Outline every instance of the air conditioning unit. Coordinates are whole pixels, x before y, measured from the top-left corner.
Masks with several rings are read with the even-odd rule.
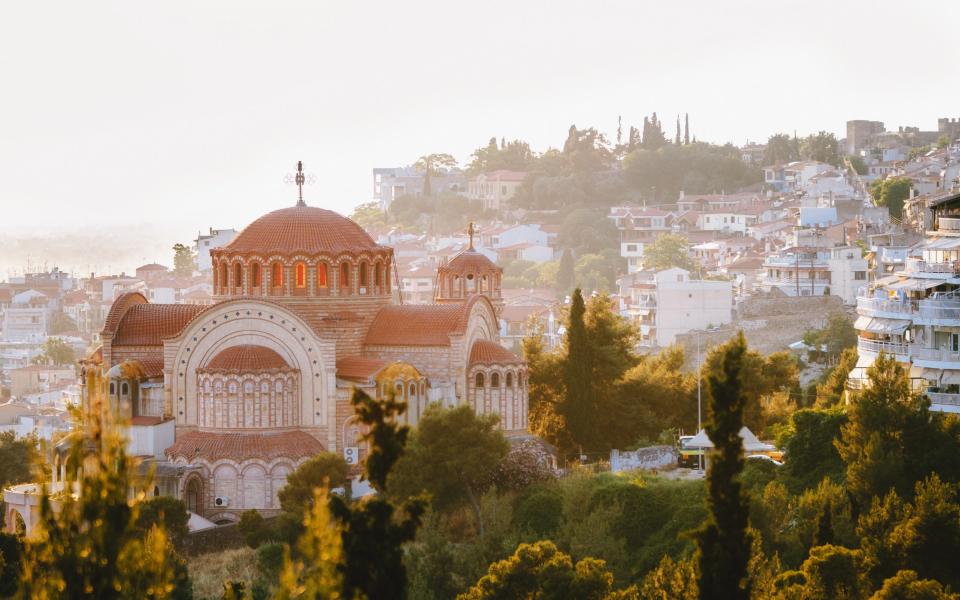
[[[216,497],[214,501],[215,506],[220,507],[227,507],[229,504],[229,498],[225,497]]]

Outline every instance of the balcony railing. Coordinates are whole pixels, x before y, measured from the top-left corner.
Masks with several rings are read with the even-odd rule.
[[[879,298],[857,297],[857,309],[866,312],[882,312],[909,315],[916,312],[916,305],[912,302],[893,299]]]
[[[956,262],[930,262],[914,257],[908,257],[906,263],[906,270],[909,272],[915,272],[945,274],[956,274],[960,273],[960,263]]]
[[[931,403],[960,406],[960,394],[952,393],[928,392],[925,394],[931,399]]]
[[[940,217],[938,220],[938,230],[943,231],[960,231],[960,218],[956,218]]]
[[[919,304],[919,314],[921,318],[932,319],[960,320],[960,301],[956,300],[922,300]]]
[[[934,348],[912,347],[910,350],[911,357],[915,360],[919,360],[935,362],[960,362],[960,352],[945,348]]]
[[[905,356],[910,355],[910,348],[908,344],[872,340],[860,337],[858,340],[858,350],[875,353],[883,352],[887,354]]]

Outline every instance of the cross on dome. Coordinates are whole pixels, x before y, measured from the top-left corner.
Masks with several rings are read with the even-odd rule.
[[[298,188],[298,201],[295,207],[307,207],[303,199],[303,186],[314,181],[313,175],[308,175],[303,172],[303,168],[302,161],[298,161],[297,166],[297,172],[293,175],[287,175],[284,179],[286,183],[294,183]]]
[[[474,226],[474,222],[470,222],[468,226],[467,231],[469,238],[469,250],[472,251],[474,250],[474,236],[476,232],[477,234],[477,230]]]

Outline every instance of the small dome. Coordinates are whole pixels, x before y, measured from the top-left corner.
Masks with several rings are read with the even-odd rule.
[[[357,223],[330,210],[300,205],[277,210],[261,217],[249,225],[221,250],[231,253],[290,254],[300,253],[309,254],[352,252],[383,250]]]
[[[499,267],[483,254],[472,249],[467,249],[454,256],[447,265],[441,267],[445,272],[457,274],[470,273],[479,273],[493,271],[501,271]]]
[[[280,370],[291,369],[286,361],[276,352],[266,347],[255,345],[240,345],[226,348],[213,357],[203,369],[207,371],[227,371],[247,373],[257,371]]]

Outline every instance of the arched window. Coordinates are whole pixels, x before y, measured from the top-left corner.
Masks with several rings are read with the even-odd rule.
[[[466,275],[467,284],[466,282],[467,291],[472,292],[476,290],[476,279],[473,273]]]
[[[475,387],[479,388],[483,388],[485,384],[484,379],[484,374],[482,373],[477,373],[475,379]]]
[[[298,262],[295,267],[295,282],[296,288],[301,289],[306,287],[306,267],[304,263]]]
[[[271,284],[273,288],[281,288],[283,284],[283,267],[281,263],[274,263],[272,267],[271,280]]]
[[[390,274],[389,268],[385,268],[385,276],[384,278],[385,282],[384,284],[386,293],[387,292],[389,292],[391,287]]]
[[[259,263],[252,263],[250,270],[250,278],[251,282],[250,285],[254,288],[260,287],[260,267]]]
[[[402,397],[403,395],[403,386],[401,383],[397,383],[396,386],[396,396],[398,397]]]
[[[350,264],[345,262],[341,264],[340,271],[340,288],[347,288],[351,287],[350,278]]]
[[[513,387],[513,376],[512,372],[508,372],[506,375],[506,387],[510,388]]]
[[[367,262],[361,262],[359,266],[359,285],[365,287],[368,285],[367,276]]]
[[[242,278],[243,280],[242,271],[242,267],[241,263],[237,262],[234,267],[234,274],[233,287],[238,289],[242,288]]]
[[[109,393],[111,396],[115,394],[115,383],[111,382],[109,386]]]
[[[500,380],[499,373],[494,372],[491,376],[491,387],[495,388],[499,387]]]
[[[126,396],[129,394],[129,387],[128,383],[124,382],[121,385],[121,395]]]
[[[220,287],[221,293],[225,292],[228,286],[228,272],[227,265],[224,261],[220,266]]]
[[[160,496],[160,491],[158,486],[155,486],[153,492],[154,497],[156,497]]]
[[[416,386],[413,382],[409,386],[409,397],[412,397],[416,395]]]
[[[381,263],[377,262],[375,266],[374,277],[374,285],[379,286],[383,285],[382,276],[382,267]]]
[[[319,263],[317,266],[317,288],[326,288],[328,284],[327,283],[327,265],[324,263]]]

